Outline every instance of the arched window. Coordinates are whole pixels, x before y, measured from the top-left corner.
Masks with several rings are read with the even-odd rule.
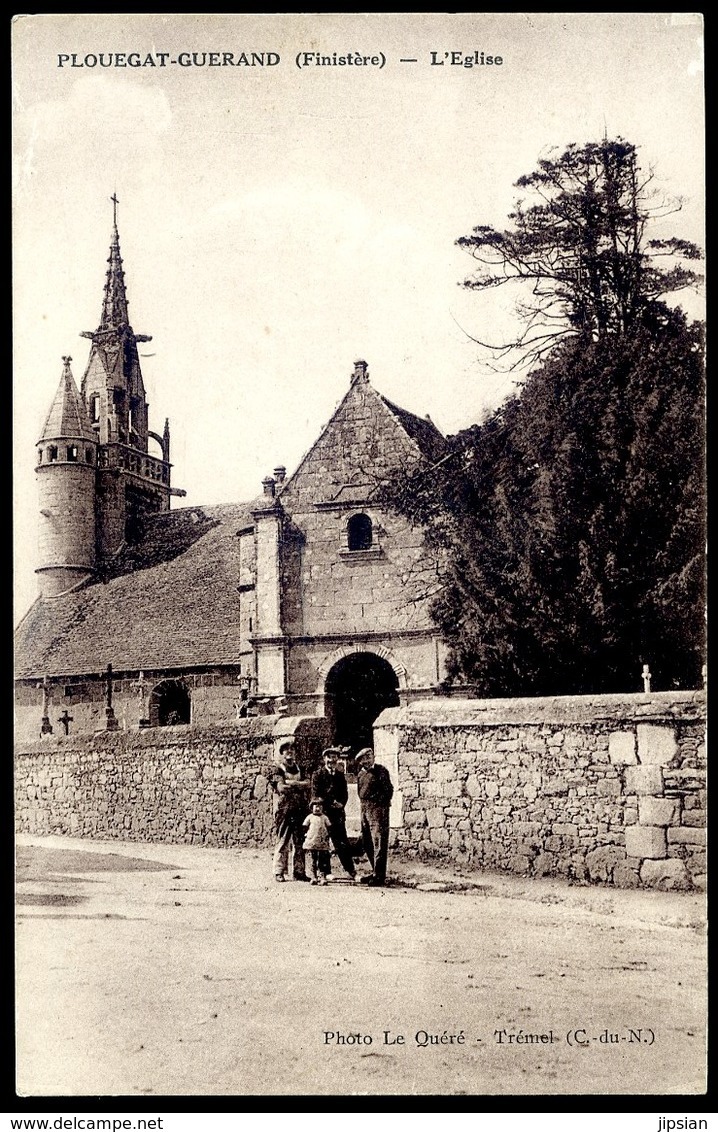
[[[373,527],[371,518],[367,515],[363,513],[353,515],[349,520],[347,528],[348,538],[348,550],[353,551],[367,550],[371,548],[373,539]]]
[[[150,696],[149,707],[150,726],[154,727],[163,726],[173,726],[190,723],[191,715],[191,704],[190,693],[183,680],[165,680],[158,684],[153,690]]]
[[[90,418],[92,423],[99,423],[100,417],[100,397],[98,393],[94,393],[90,399]]]

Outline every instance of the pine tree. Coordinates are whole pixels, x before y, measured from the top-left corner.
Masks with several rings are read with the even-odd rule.
[[[483,423],[450,439],[450,454],[393,489],[390,500],[420,526],[443,564],[443,585],[433,604],[433,616],[450,648],[449,679],[472,683],[480,694],[491,696],[557,694],[640,690],[641,666],[648,663],[657,688],[700,686],[705,641],[704,369],[702,328],[660,297],[696,282],[697,276],[681,262],[700,258],[699,248],[682,239],[648,240],[650,178],[641,176],[633,146],[618,139],[569,149],[517,183],[541,199],[534,205],[519,202],[506,232],[483,226],[461,241],[480,263],[478,274],[464,285],[480,291],[514,280],[531,290],[524,308],[524,333],[499,351],[534,358],[534,368],[521,391]]]
[[[681,208],[680,200],[659,196],[653,185],[653,174],[641,172],[635,146],[620,138],[600,142],[569,146],[562,154],[540,160],[536,170],[519,178],[515,185],[524,193],[509,216],[510,226],[503,231],[483,224],[474,228],[471,235],[459,238],[456,243],[470,252],[477,265],[475,273],[462,284],[476,292],[507,285],[519,285],[518,311],[522,329],[516,339],[491,346],[478,337],[477,342],[501,355],[537,362],[564,339],[589,336],[594,340],[630,333],[651,303],[669,294],[697,284],[700,278],[686,263],[702,258],[698,246],[681,238],[647,238],[652,223]]]

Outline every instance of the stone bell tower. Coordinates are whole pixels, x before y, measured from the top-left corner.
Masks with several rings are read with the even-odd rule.
[[[170,496],[186,494],[170,486],[170,433],[167,419],[161,435],[149,430],[147,403],[137,343],[151,341],[150,336],[134,333],[130,322],[117,223],[117,198],[113,194],[113,226],[98,329],[81,333],[93,343],[79,392],[70,369],[70,358],[65,358],[62,378],[38,445],[37,471],[40,488],[40,544],[39,586],[42,597],[56,596],[91,576],[124,545],[140,539],[145,517],[170,509]],[[149,440],[156,442],[159,452],[149,453]]]
[[[100,320],[97,330],[81,333],[93,343],[81,387],[92,428],[98,443],[97,494],[97,554],[100,562],[126,543],[132,543],[140,536],[144,516],[169,510],[170,496],[169,424],[166,420],[162,437],[148,429],[148,410],[137,345],[151,340],[151,336],[135,333],[130,323],[117,224],[117,198],[113,195],[113,225]],[[150,437],[159,445],[160,455],[149,454],[148,445]]]

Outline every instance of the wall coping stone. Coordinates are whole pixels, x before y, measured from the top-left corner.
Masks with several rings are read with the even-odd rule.
[[[448,697],[414,700],[402,706],[385,709],[374,723],[375,727],[458,727],[466,725],[499,726],[518,724],[594,724],[601,721],[609,723],[624,722],[704,722],[706,715],[706,694],[704,690],[550,697],[534,697],[478,700]]]
[[[112,732],[100,730],[94,732],[55,736],[19,744],[16,753],[18,758],[28,755],[51,754],[74,751],[101,751],[106,752],[164,747],[181,747],[198,745],[208,741],[229,742],[249,739],[264,740],[273,744],[276,734],[277,716],[268,716],[246,717],[230,723],[222,723],[198,725],[193,724]]]

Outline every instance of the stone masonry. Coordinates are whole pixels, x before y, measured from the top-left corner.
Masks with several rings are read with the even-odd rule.
[[[100,732],[93,735],[73,735],[24,747],[16,759],[15,795],[18,830],[37,834],[64,834],[81,837],[231,846],[264,845],[272,842],[272,795],[268,777],[274,762],[274,733],[276,716],[242,720],[237,725],[202,729],[188,726],[116,733]]]
[[[705,695],[698,692],[489,701],[433,697],[383,711],[374,728],[377,759],[389,768],[396,787],[391,813],[397,848],[411,856],[442,858],[463,868],[504,870],[527,876],[556,876],[579,882],[668,889],[703,889],[706,869],[705,754]],[[301,764],[311,770],[328,738],[324,719],[266,716],[239,720],[233,725],[185,726],[61,737],[22,745],[16,757],[16,812],[19,830],[33,833],[216,845],[268,845],[272,836],[272,803],[269,779],[278,735],[294,734]]]
[[[578,697],[495,701],[425,700],[386,710],[374,726],[377,757],[395,770],[403,819],[397,842],[408,854],[451,859],[462,867],[499,869],[529,876],[555,876],[622,887],[704,888],[706,863],[705,792],[705,697],[696,691],[645,695]]]
[[[358,362],[349,390],[319,438],[277,496],[284,516],[280,555],[283,629],[287,663],[287,689],[300,711],[311,711],[322,697],[324,680],[334,652],[346,646],[388,650],[395,671],[407,673],[400,687],[424,693],[438,684],[443,675],[425,594],[437,577],[420,531],[378,501],[379,491],[397,471],[443,449],[444,440],[434,427],[389,404],[369,383],[365,362]],[[364,549],[349,549],[348,522],[359,514],[371,521],[371,545]]]

